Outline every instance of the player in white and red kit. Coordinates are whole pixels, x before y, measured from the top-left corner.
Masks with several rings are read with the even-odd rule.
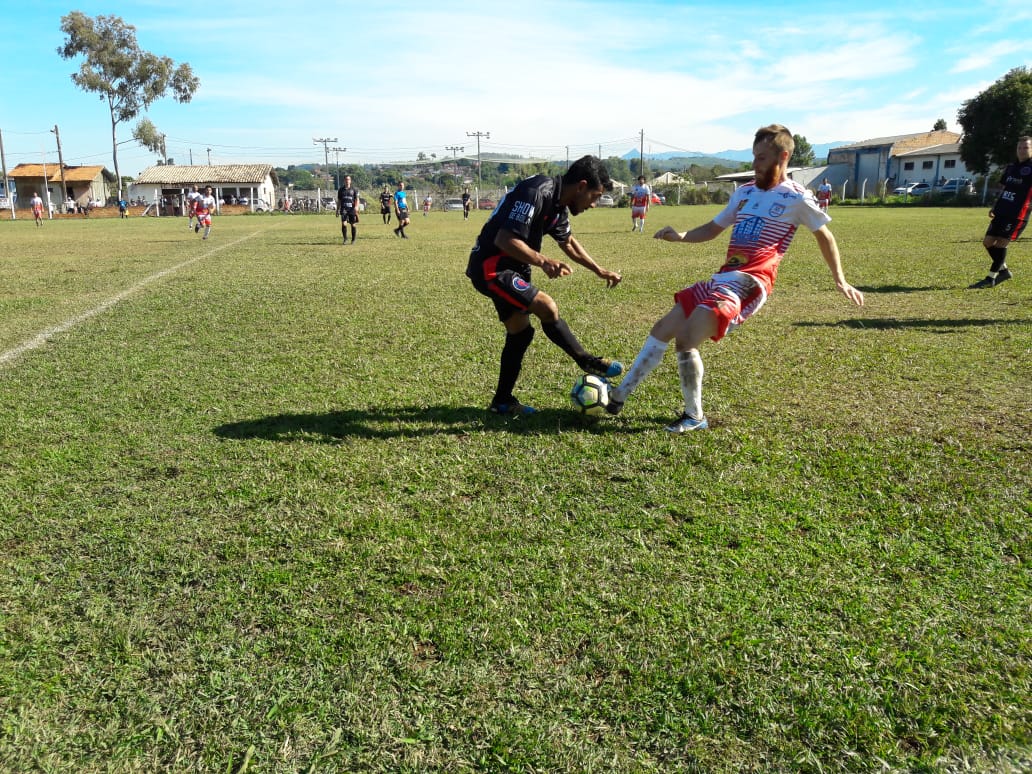
[[[817,188],[816,197],[819,207],[822,211],[827,212],[832,196],[833,189],[827,178],[824,178],[822,184]]]
[[[655,238],[667,241],[698,243],[713,239],[729,227],[733,226],[725,263],[713,277],[675,294],[675,307],[655,324],[623,381],[610,392],[609,413],[618,414],[631,393],[662,360],[671,339],[676,340],[679,374],[686,410],[667,430],[677,434],[709,427],[702,408],[701,392],[704,369],[698,348],[707,337],[717,342],[731,329],[759,310],[773,288],[780,263],[800,224],[812,231],[839,291],[856,304],[863,305],[863,294],[845,281],[836,240],[827,227],[830,217],[819,209],[811,192],[787,178],[787,165],[794,149],[793,135],[783,126],[773,125],[757,130],[753,146],[755,181],[736,189],[726,208],[708,223],[684,233],[667,226],[656,233]]]
[[[636,229],[642,233],[644,226],[646,217],[651,201],[651,189],[645,182],[645,177],[641,174],[637,180],[638,184],[632,188],[630,193],[631,203],[632,231]]]
[[[196,212],[197,222],[196,230],[203,226],[205,230],[202,239],[207,240],[210,233],[212,224],[211,217],[212,213],[216,210],[217,204],[213,194],[212,187],[206,187],[204,195],[200,199]]]
[[[199,231],[200,223],[198,212],[203,195],[198,192],[196,186],[192,186],[190,191],[186,196],[186,203],[185,208],[188,214],[188,229]],[[193,224],[193,220],[196,216],[198,219],[196,229]]]

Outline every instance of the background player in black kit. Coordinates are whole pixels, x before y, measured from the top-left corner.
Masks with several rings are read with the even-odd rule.
[[[547,337],[577,362],[584,371],[605,377],[619,376],[623,371],[623,364],[594,356],[586,351],[560,317],[556,301],[530,283],[531,266],[539,266],[550,279],[571,274],[569,264],[548,258],[539,252],[546,233],[554,239],[568,258],[592,271],[612,287],[620,283],[621,275],[600,267],[572,235],[568,218],[593,207],[601,195],[614,187],[599,158],[586,156],[575,162],[562,177],[536,176],[524,180],[508,193],[484,226],[470,255],[466,273],[477,291],[491,299],[506,330],[506,340],[502,349],[498,385],[489,409],[498,414],[523,415],[535,413],[535,409],[520,403],[512,393],[521,370],[523,359],[535,333],[528,315],[537,316]]]
[[[341,219],[341,225],[344,244],[348,243],[347,227],[350,223],[351,236],[350,240],[353,245],[356,235],[356,225],[359,221],[358,211],[359,201],[359,194],[352,184],[352,179],[350,175],[346,175],[343,184],[337,192],[338,212]]]
[[[1005,167],[1002,177],[1003,188],[990,213],[991,221],[986,233],[983,243],[992,260],[990,271],[985,278],[971,285],[971,289],[991,288],[1011,278],[1012,274],[1006,266],[1006,256],[1008,245],[1019,238],[1027,223],[1032,202],[1032,136],[1021,136],[1017,144],[1017,162]]]
[[[391,217],[391,210],[393,199],[393,195],[390,193],[388,185],[384,185],[379,197],[382,218],[385,225],[390,223]]]

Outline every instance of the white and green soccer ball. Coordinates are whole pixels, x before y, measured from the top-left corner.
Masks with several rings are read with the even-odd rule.
[[[594,417],[603,415],[609,400],[608,384],[606,380],[598,376],[587,374],[582,374],[577,378],[570,392],[571,401],[575,409],[582,415]]]

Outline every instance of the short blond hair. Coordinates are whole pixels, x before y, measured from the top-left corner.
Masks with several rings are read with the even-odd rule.
[[[754,138],[754,144],[762,142],[767,142],[773,145],[778,152],[787,152],[790,159],[793,154],[795,147],[794,139],[792,134],[785,126],[778,124],[772,124],[758,129]]]

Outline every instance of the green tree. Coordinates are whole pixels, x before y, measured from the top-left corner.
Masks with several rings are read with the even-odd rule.
[[[944,131],[948,129],[947,123],[944,118],[940,118],[933,124],[933,131]]]
[[[67,37],[57,51],[62,58],[69,60],[80,56],[84,58],[79,70],[71,75],[73,82],[83,90],[96,93],[107,103],[110,112],[114,169],[121,199],[121,187],[117,151],[117,125],[134,119],[154,102],[170,93],[180,103],[189,102],[200,83],[187,63],[176,66],[172,59],[141,50],[137,42],[135,28],[114,15],[92,18],[79,11],[74,11],[61,18],[61,30]]]
[[[159,131],[155,125],[149,119],[143,118],[133,129],[133,138],[141,145],[151,151],[159,155],[160,159],[160,164],[168,164],[165,139],[165,135]]]
[[[975,97],[964,102],[958,114],[958,121],[964,131],[960,145],[961,158],[968,169],[986,175],[992,165],[1003,166],[1014,160],[1016,143],[1019,136],[1032,134],[1032,72],[1024,66],[1013,69]]]
[[[815,155],[811,145],[804,136],[796,134],[792,136],[795,143],[795,148],[792,156],[789,162],[789,166],[800,167],[804,167],[813,166],[815,162]]]
[[[632,176],[630,167],[625,159],[614,156],[610,156],[602,162],[612,179],[625,183],[630,183]]]

